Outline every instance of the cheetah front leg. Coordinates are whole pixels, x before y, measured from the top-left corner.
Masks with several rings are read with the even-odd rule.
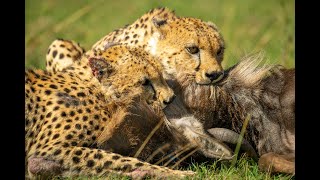
[[[40,155],[44,153],[35,153],[39,156],[31,156],[28,160],[28,171],[31,178],[40,175],[59,175],[64,177],[81,176],[95,176],[100,177],[108,175],[109,173],[113,173],[130,176],[134,178],[141,178],[146,176],[153,177],[181,177],[190,176],[195,173],[191,171],[185,171],[173,170],[168,168],[150,164],[131,157],[125,157],[115,153],[107,152],[103,150],[84,147],[69,147],[65,148],[61,147],[54,147],[51,151],[44,156]]]

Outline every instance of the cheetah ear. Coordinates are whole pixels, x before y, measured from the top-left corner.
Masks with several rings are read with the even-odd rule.
[[[150,13],[153,13],[154,17],[152,18],[152,22],[156,28],[160,28],[163,27],[168,24],[169,20],[170,21],[174,20],[179,17],[177,16],[176,16],[175,12],[168,9],[169,8],[161,7],[163,8],[154,9],[156,10],[151,10]]]
[[[163,26],[167,24],[167,19],[158,17],[153,17],[152,20],[153,23],[156,28],[161,28],[159,27]]]
[[[112,47],[117,45],[121,45],[121,43],[117,42],[107,42],[104,46],[104,50],[105,50]]]
[[[219,32],[218,27],[217,28],[216,24],[212,23],[214,22],[209,21],[205,23],[207,24],[207,25],[215,30],[215,31]]]
[[[156,30],[160,35],[161,38],[164,38],[169,30],[168,21],[170,21],[166,18],[160,17],[153,17],[152,20],[152,22]]]
[[[179,17],[175,15],[175,12],[170,10],[167,8],[159,8],[161,9],[157,9],[157,11],[154,11],[153,17],[151,20],[152,23],[155,28],[161,35],[163,38],[166,34],[166,32],[170,31],[170,27],[169,24],[176,20]]]
[[[107,78],[114,72],[114,68],[106,61],[107,60],[101,57],[90,57],[89,60],[89,65],[92,71],[93,76],[97,78],[99,81],[100,83],[103,78]]]

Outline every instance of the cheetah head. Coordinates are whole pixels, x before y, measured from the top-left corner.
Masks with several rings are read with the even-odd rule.
[[[223,38],[214,24],[210,22],[205,22],[196,18],[168,18],[155,16],[152,20],[154,26],[155,32],[149,41],[149,45],[151,54],[162,58],[162,63],[168,75],[176,78],[180,76],[187,76],[189,80],[194,81],[199,85],[214,84],[223,78],[223,69],[221,65],[223,58],[225,46]]]
[[[147,61],[151,56],[139,48],[130,48],[123,45],[115,45],[103,51],[96,51],[93,56],[89,57],[89,64],[92,70],[93,75],[98,79],[101,84],[106,96],[114,101],[121,102],[138,97],[144,100],[155,108],[163,109],[173,100],[175,96],[173,91],[167,84],[162,75],[160,70],[155,66]]]
[[[219,81],[223,76],[221,62],[223,58],[225,46],[223,38],[215,24],[211,22],[205,22],[197,18],[181,17],[176,16],[175,13],[167,8],[155,8],[146,13],[130,25],[126,26],[108,34],[93,45],[92,49],[104,49],[111,42],[119,43],[136,47],[141,46],[152,55],[160,59],[162,64],[165,68],[163,72],[166,79],[177,79],[182,76],[187,76],[187,79],[197,84],[202,85],[213,84]]]

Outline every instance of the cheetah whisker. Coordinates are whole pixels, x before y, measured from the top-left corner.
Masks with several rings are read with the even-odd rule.
[[[210,86],[210,94],[209,98],[211,99],[216,99],[216,95],[215,88],[212,86]],[[212,97],[213,97],[214,98],[212,98]]]

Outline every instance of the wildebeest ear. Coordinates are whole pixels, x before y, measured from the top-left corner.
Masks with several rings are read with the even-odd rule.
[[[110,76],[113,71],[114,73],[114,68],[106,61],[107,60],[101,57],[90,57],[89,60],[89,65],[92,71],[92,73],[99,81],[100,83],[102,78],[106,78]]]

